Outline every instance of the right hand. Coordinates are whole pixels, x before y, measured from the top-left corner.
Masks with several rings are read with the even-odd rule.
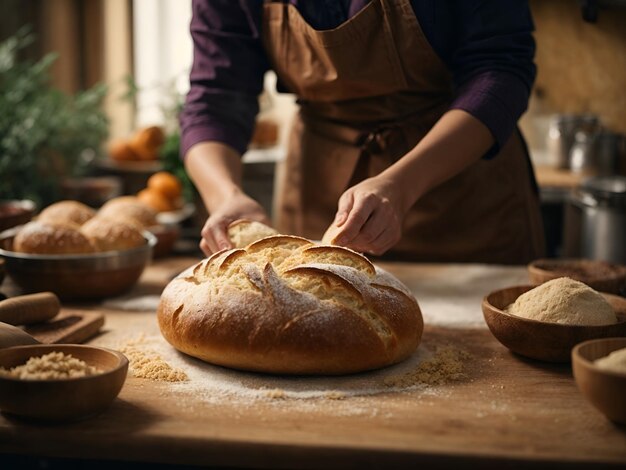
[[[228,237],[227,231],[229,224],[239,219],[243,219],[260,222],[270,226],[269,218],[260,204],[242,192],[238,193],[227,199],[211,213],[204,226],[201,232],[202,238],[200,243],[200,247],[207,256],[224,249],[229,249],[233,247]]]

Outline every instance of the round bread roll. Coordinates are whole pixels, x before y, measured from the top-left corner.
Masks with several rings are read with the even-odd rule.
[[[14,251],[18,252],[36,254],[82,254],[95,252],[95,248],[91,241],[80,231],[80,226],[73,224],[62,224],[37,220],[24,225],[14,239],[13,244]]]
[[[378,368],[398,362],[410,356],[419,344],[423,328],[423,321],[418,304],[407,288],[391,275],[375,267],[362,255],[344,248],[318,245],[299,237],[279,235],[264,238],[241,249],[235,249],[218,252],[182,273],[165,287],[157,312],[160,329],[166,340],[180,351],[211,363],[239,369],[280,374],[346,374]]]
[[[69,200],[64,200],[51,205],[42,210],[38,217],[38,220],[44,222],[50,222],[60,224],[64,224],[68,223],[81,225],[95,216],[96,212],[93,209],[86,205],[77,201]]]
[[[253,242],[265,237],[279,234],[276,230],[260,222],[240,219],[231,223],[228,227],[228,231],[227,232],[229,239],[235,248],[242,248]]]
[[[81,232],[90,239],[99,251],[118,251],[132,249],[144,245],[145,241],[140,229],[135,225],[124,221],[120,221],[104,217],[99,215],[84,224],[81,228]]]
[[[124,220],[129,219],[135,221],[135,223],[140,224],[143,229],[157,224],[156,216],[157,212],[134,196],[122,196],[110,200],[105,203],[99,211],[99,215],[107,218],[111,218],[117,220]]]

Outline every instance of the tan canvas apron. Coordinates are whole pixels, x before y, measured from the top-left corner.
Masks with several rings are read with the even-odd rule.
[[[298,96],[301,109],[293,126],[286,162],[282,169],[277,210],[277,224],[280,231],[319,239],[334,218],[339,197],[348,187],[387,168],[417,144],[447,109],[452,98],[451,75],[426,40],[408,0],[373,0],[354,17],[333,30],[317,31],[304,20],[295,7],[281,3],[265,3],[263,29],[264,44],[280,81]],[[543,254],[543,238],[537,198],[531,186],[531,171],[521,138],[515,133],[495,158],[478,162],[422,197],[409,212],[403,223],[403,238],[390,252],[391,257],[407,260],[509,263],[524,263]],[[441,164],[445,165],[445,155],[441,155]]]

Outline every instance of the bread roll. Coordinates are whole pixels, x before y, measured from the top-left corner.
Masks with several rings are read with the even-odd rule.
[[[43,222],[50,222],[60,224],[65,224],[69,223],[74,224],[81,225],[95,216],[96,211],[81,202],[70,200],[64,200],[51,205],[42,210],[37,219]]]
[[[51,222],[44,222],[39,220],[25,224],[13,240],[13,251],[34,254],[82,254],[95,252],[95,248],[91,241],[80,231],[80,226],[73,224],[62,224]]]
[[[364,256],[344,248],[318,245],[299,237],[279,235],[261,239],[244,248],[218,252],[182,273],[165,287],[157,312],[159,325],[163,336],[178,350],[214,364],[252,371],[286,374],[345,374],[378,368],[398,362],[412,354],[421,339],[423,323],[418,304],[406,287],[390,275],[372,265]]]
[[[100,216],[117,220],[128,220],[133,221],[144,229],[157,224],[156,216],[157,212],[134,196],[123,196],[121,197],[113,198],[103,205],[99,212]]]
[[[140,230],[137,226],[127,222],[110,219],[99,215],[84,224],[81,228],[81,232],[90,239],[96,247],[98,251],[113,251],[126,250],[138,247],[144,245],[146,242]]]
[[[246,246],[253,242],[265,237],[279,234],[276,230],[260,222],[240,219],[231,223],[228,228],[228,235],[229,239],[235,248],[241,248]]]

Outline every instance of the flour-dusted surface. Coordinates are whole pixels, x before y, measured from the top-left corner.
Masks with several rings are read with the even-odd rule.
[[[111,331],[96,340],[92,344],[120,350],[128,356],[130,363],[130,375],[138,379],[168,382],[168,390],[174,396],[192,397],[198,401],[214,404],[232,402],[249,403],[261,400],[313,400],[318,399],[341,400],[353,397],[369,396],[384,393],[399,393],[409,391],[417,391],[424,394],[445,393],[440,387],[449,383],[472,379],[469,364],[473,357],[466,351],[440,340],[426,341],[410,358],[400,364],[375,371],[351,375],[314,377],[302,376],[283,376],[245,372],[212,365],[177,351],[160,336],[154,318],[145,316],[145,322],[140,333],[128,337],[128,331]]]
[[[481,308],[481,303],[484,296],[493,291],[510,286],[529,284],[526,268],[518,266],[505,266],[474,264],[444,264],[382,263],[379,266],[393,274],[408,287],[417,300],[421,310],[425,325],[458,328],[486,328]]]

